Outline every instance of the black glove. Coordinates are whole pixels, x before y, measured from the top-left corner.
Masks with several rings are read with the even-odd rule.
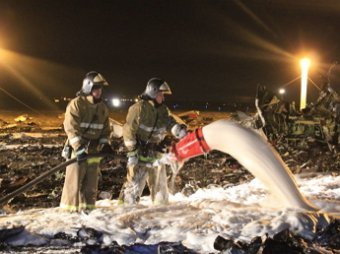
[[[155,151],[162,153],[167,153],[169,150],[172,144],[172,140],[174,140],[170,137],[168,136],[156,146]]]
[[[99,153],[106,154],[113,154],[114,152],[111,146],[107,143],[103,144],[102,144],[99,151],[101,152]]]
[[[149,155],[149,146],[147,145],[142,145],[144,146],[140,146],[139,149],[139,155],[144,157],[148,157]]]
[[[79,162],[86,160],[87,156],[86,150],[85,147],[82,146],[75,152],[77,160]]]

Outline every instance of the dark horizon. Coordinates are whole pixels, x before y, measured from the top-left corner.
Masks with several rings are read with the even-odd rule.
[[[285,97],[288,101],[299,100],[299,80],[286,85],[299,76],[298,58],[309,55],[313,62],[310,72],[310,77],[319,87],[323,85],[328,69],[335,60],[340,60],[340,54],[338,26],[340,19],[340,8],[337,0],[305,0],[295,1],[291,0],[215,1],[174,0],[158,1],[81,1],[24,0],[12,1],[2,0],[0,4],[0,109],[10,108],[19,105],[17,99],[28,105],[34,105],[40,100],[50,108],[49,101],[61,97],[73,97],[80,88],[82,80],[86,72],[93,70],[101,72],[111,85],[108,94],[120,97],[135,97],[142,92],[148,79],[155,76],[164,78],[171,87],[173,94],[167,101],[206,101],[213,103],[252,102],[255,98],[257,84],[265,85],[274,92],[285,85],[287,92]],[[340,67],[336,65],[331,76],[332,86],[337,92],[340,87]],[[310,83],[308,93],[308,102],[315,100],[319,91]]]

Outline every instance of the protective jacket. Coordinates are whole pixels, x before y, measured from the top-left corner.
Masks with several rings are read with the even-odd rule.
[[[110,131],[108,114],[108,110],[106,106],[103,102],[94,103],[92,96],[80,96],[73,99],[67,107],[65,115],[64,126],[65,131],[68,137],[68,143],[72,146],[73,150],[71,157],[76,157],[75,152],[80,146],[84,145],[89,153],[94,153],[98,151],[98,145],[108,143]],[[61,208],[70,211],[79,211],[83,209],[91,209],[95,208],[96,196],[97,198],[99,163],[101,158],[94,158],[72,164],[67,167],[60,205]]]
[[[66,110],[64,122],[64,128],[68,138],[70,144],[75,152],[81,145],[85,145],[89,143],[89,141],[97,140],[99,144],[108,143],[109,139],[110,131],[109,120],[108,116],[109,114],[107,106],[102,102],[97,103],[93,103],[93,99],[92,96],[80,96],[71,100]]]
[[[165,137],[167,133],[178,122],[176,122],[167,106],[163,104],[156,106],[152,100],[141,100],[136,103],[130,107],[127,115],[126,122],[123,128],[123,137],[125,145],[129,151],[134,150],[138,144],[138,142],[151,143],[157,144],[161,142]]]
[[[123,128],[123,137],[125,145],[130,152],[128,153],[129,159],[127,165],[127,179],[123,186],[119,197],[119,201],[129,204],[135,204],[139,200],[147,181],[150,192],[151,200],[155,203],[168,203],[168,195],[166,169],[164,165],[145,164],[147,158],[151,158],[155,156],[153,149],[164,139],[166,135],[177,123],[167,106],[163,104],[157,105],[151,100],[140,100],[129,108],[125,124]],[[146,148],[147,152],[146,156],[141,150]],[[134,151],[138,151],[136,156]]]

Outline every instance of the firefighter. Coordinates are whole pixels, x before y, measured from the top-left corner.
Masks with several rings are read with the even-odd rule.
[[[160,157],[163,151],[161,145],[165,138],[167,133],[171,132],[175,137],[180,139],[186,135],[186,126],[176,121],[168,108],[164,103],[164,94],[172,94],[169,85],[163,80],[159,78],[151,78],[148,82],[145,90],[140,96],[140,100],[130,107],[126,118],[126,122],[123,128],[123,135],[124,143],[128,151],[127,174],[127,178],[122,188],[119,198],[119,203],[132,204],[136,204],[139,200],[147,181],[153,203],[168,203],[168,195],[166,171],[164,165],[155,165],[155,161]]]
[[[69,158],[77,158],[77,163],[70,164],[66,169],[65,180],[61,198],[60,207],[64,210],[72,212],[83,211],[87,211],[95,208],[95,203],[97,195],[99,172],[99,167],[100,158],[96,158],[86,159],[88,154],[97,152],[106,153],[111,153],[113,152],[109,142],[110,129],[109,122],[109,112],[107,107],[102,100],[102,88],[109,84],[100,73],[91,70],[84,78],[81,90],[77,93],[77,97],[71,100],[66,109],[64,123],[64,129],[68,138],[65,146],[71,148],[69,155],[62,154]]]

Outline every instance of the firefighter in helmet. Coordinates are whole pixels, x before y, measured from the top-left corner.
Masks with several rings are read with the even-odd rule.
[[[160,157],[161,153],[160,144],[165,138],[167,133],[170,132],[177,138],[183,138],[186,134],[186,126],[176,121],[168,108],[164,103],[164,94],[172,94],[169,85],[163,80],[159,78],[152,78],[147,83],[145,91],[140,95],[140,100],[130,107],[126,118],[126,122],[123,128],[123,135],[124,143],[128,151],[127,178],[122,188],[119,198],[120,203],[134,204],[138,202],[147,181],[153,203],[168,203],[168,195],[166,171],[164,165],[155,165],[155,161]]]
[[[70,148],[70,154],[63,154],[66,159],[77,158],[77,163],[70,164],[66,169],[66,175],[61,198],[60,207],[65,210],[72,211],[90,210],[94,208],[97,195],[97,191],[99,172],[98,166],[101,158],[93,158],[87,159],[87,154],[99,152],[106,153],[112,153],[112,149],[109,142],[110,129],[109,122],[109,112],[107,107],[102,100],[102,88],[109,84],[99,72],[91,71],[84,77],[81,89],[77,94],[77,97],[71,100],[66,109],[64,123],[64,129],[67,135],[67,141],[65,146]]]

